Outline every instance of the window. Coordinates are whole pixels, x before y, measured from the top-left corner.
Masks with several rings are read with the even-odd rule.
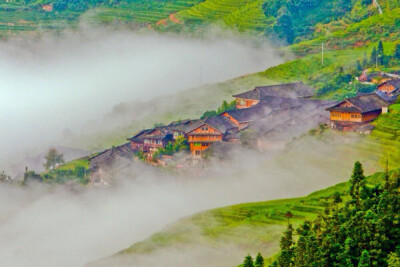
[[[341,113],[332,113],[332,117],[341,117]]]
[[[195,151],[195,155],[200,155],[201,152],[199,151]]]
[[[361,114],[351,114],[351,118],[361,118]]]
[[[205,130],[208,131],[208,127],[205,127]]]

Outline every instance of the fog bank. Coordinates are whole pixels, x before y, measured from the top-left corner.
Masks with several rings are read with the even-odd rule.
[[[176,35],[161,35],[154,33],[137,33],[125,31],[114,32],[106,30],[93,30],[89,32],[64,33],[59,37],[48,36],[37,40],[0,41],[0,121],[4,130],[0,132],[0,169],[4,167],[4,160],[19,151],[23,150],[60,144],[71,132],[78,135],[83,130],[89,121],[98,121],[118,103],[136,100],[148,100],[156,96],[174,93],[206,83],[212,83],[225,80],[245,74],[260,71],[280,62],[266,43],[233,36],[220,38],[215,35],[200,39],[189,38]],[[101,125],[105,130],[107,125]]]
[[[322,141],[314,138],[298,139],[289,149],[275,154],[244,150],[232,151],[229,161],[216,162],[200,172],[176,175],[138,163],[118,178],[116,185],[106,188],[76,188],[68,186],[30,186],[26,188],[11,187],[0,183],[0,266],[81,266],[85,264],[113,254],[151,235],[179,218],[207,209],[238,203],[301,196],[341,181],[347,180],[351,173],[351,167],[356,159],[364,161],[363,156],[348,153],[345,147],[356,141],[345,140],[340,136],[329,140]],[[139,258],[139,262],[145,262],[144,266],[152,266],[156,262],[175,262],[175,266],[185,266],[186,261],[202,258],[210,248],[204,248],[184,255],[179,251],[175,251],[177,258],[169,252],[167,261],[165,253],[155,254],[148,258]],[[224,253],[215,250],[215,257],[210,257],[209,266],[214,266],[212,261]],[[229,245],[222,250],[238,251]]]

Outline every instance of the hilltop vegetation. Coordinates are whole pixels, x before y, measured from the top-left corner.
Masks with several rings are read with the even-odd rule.
[[[399,191],[400,185],[400,177],[399,172],[385,173],[385,183],[373,186],[367,186],[361,163],[356,162],[349,184],[349,189],[344,195],[346,200],[343,205],[342,193],[337,192],[331,196],[331,201],[317,219],[312,221],[306,220],[295,231],[292,224],[288,221],[288,227],[281,238],[280,245],[281,250],[275,260],[270,266],[282,267],[295,266],[385,266],[394,267],[400,265],[400,229],[399,225],[400,199]],[[254,267],[250,260],[246,257],[244,267]]]
[[[398,9],[400,5],[399,1],[379,0],[385,15],[379,15],[378,9],[372,5],[371,1],[357,0],[348,1],[344,0],[297,0],[293,1],[281,0],[169,0],[164,1],[150,0],[145,1],[133,0],[115,0],[111,1],[97,0],[76,0],[72,1],[60,0],[14,0],[0,5],[0,35],[7,36],[20,32],[34,32],[45,30],[60,30],[66,27],[76,27],[80,19],[92,24],[125,25],[136,27],[150,27],[162,31],[172,31],[189,32],[201,30],[212,25],[218,25],[227,28],[264,35],[277,41],[290,44],[310,40],[310,42],[304,42],[293,48],[294,50],[311,51],[323,41],[330,47],[337,49],[363,43],[367,44],[369,40],[374,42],[380,39],[394,40],[399,37],[395,30],[400,22]],[[387,31],[393,34],[386,35]]]

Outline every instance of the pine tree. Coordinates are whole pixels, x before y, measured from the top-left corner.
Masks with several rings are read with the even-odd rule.
[[[384,56],[384,50],[382,41],[379,41],[377,48],[377,51],[378,55],[383,56]]]
[[[363,62],[362,63],[362,67],[365,69],[368,65],[368,61],[366,52],[364,52]]]
[[[245,257],[245,259],[243,263],[243,267],[254,267],[254,264],[253,259],[250,254],[249,255]]]
[[[379,64],[382,65],[383,65],[383,64],[385,60],[384,50],[382,41],[379,41],[377,49],[377,59]]]
[[[278,257],[278,265],[282,267],[288,267],[292,265],[293,259],[293,247],[294,243],[293,238],[293,228],[292,224],[289,224],[287,229],[282,237],[280,242],[281,252],[279,256]]]
[[[264,259],[261,254],[262,253],[258,253],[256,257],[254,266],[257,267],[263,267],[264,265]]]
[[[339,192],[336,191],[332,196],[333,200],[333,202],[335,205],[336,206],[336,210],[338,210],[338,204],[342,202],[343,201]]]
[[[400,43],[397,43],[395,48],[394,55],[393,55],[395,59],[400,60]]]
[[[358,71],[362,71],[363,69],[361,65],[360,60],[357,60],[356,65],[356,70]]]
[[[350,194],[353,200],[356,204],[356,206],[360,206],[360,192],[363,187],[365,187],[365,178],[363,168],[361,163],[357,161],[354,166],[353,173],[350,180]]]
[[[370,63],[371,65],[375,65],[375,63],[377,55],[377,51],[375,47],[374,47],[371,53],[370,59]]]
[[[371,265],[371,260],[370,253],[366,250],[365,249],[362,253],[360,260],[358,264],[358,267],[370,267]]]

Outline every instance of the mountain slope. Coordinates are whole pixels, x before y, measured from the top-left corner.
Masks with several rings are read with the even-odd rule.
[[[266,256],[270,257],[278,252],[280,236],[287,224],[286,212],[290,211],[293,215],[290,222],[297,226],[306,219],[311,220],[321,213],[331,200],[334,193],[339,192],[344,198],[350,183],[344,182],[301,198],[277,200],[263,202],[242,204],[206,211],[187,218],[182,219],[142,242],[137,243],[109,259],[93,264],[93,266],[106,266],[114,261],[118,261],[122,257],[127,262],[135,262],[136,258],[141,259],[145,257],[149,258],[153,257],[157,258],[162,253],[178,254],[177,250],[185,248],[200,249],[204,246],[210,246],[215,250],[228,249],[224,251],[233,261],[240,262],[240,258],[236,261],[236,253],[242,252],[241,256],[250,252],[254,254],[260,251]],[[375,185],[383,181],[383,173],[377,173],[368,178],[368,185]],[[231,259],[226,259],[223,265],[228,266]],[[234,248],[229,247],[234,244]]]
[[[378,9],[372,5],[364,4],[362,0],[317,0],[307,1],[301,0],[289,1],[267,0],[168,0],[164,1],[150,0],[142,1],[136,0],[128,1],[78,0],[71,2],[65,0],[31,1],[27,2],[17,0],[0,4],[0,36],[8,36],[23,32],[36,33],[43,31],[59,30],[69,27],[76,27],[81,20],[94,25],[102,24],[113,25],[126,25],[132,27],[150,27],[162,31],[181,31],[185,32],[207,28],[212,25],[220,26],[253,33],[264,34],[268,37],[290,43],[313,39],[318,40],[326,35],[351,37],[356,29],[362,38],[364,32],[369,33],[372,29],[374,36],[380,35],[377,31],[368,27],[372,25],[382,25],[392,27],[397,25],[399,2],[383,0],[379,2],[383,10],[383,14],[378,24],[378,16],[361,24],[361,22],[378,14]],[[360,24],[347,29],[351,24]]]

